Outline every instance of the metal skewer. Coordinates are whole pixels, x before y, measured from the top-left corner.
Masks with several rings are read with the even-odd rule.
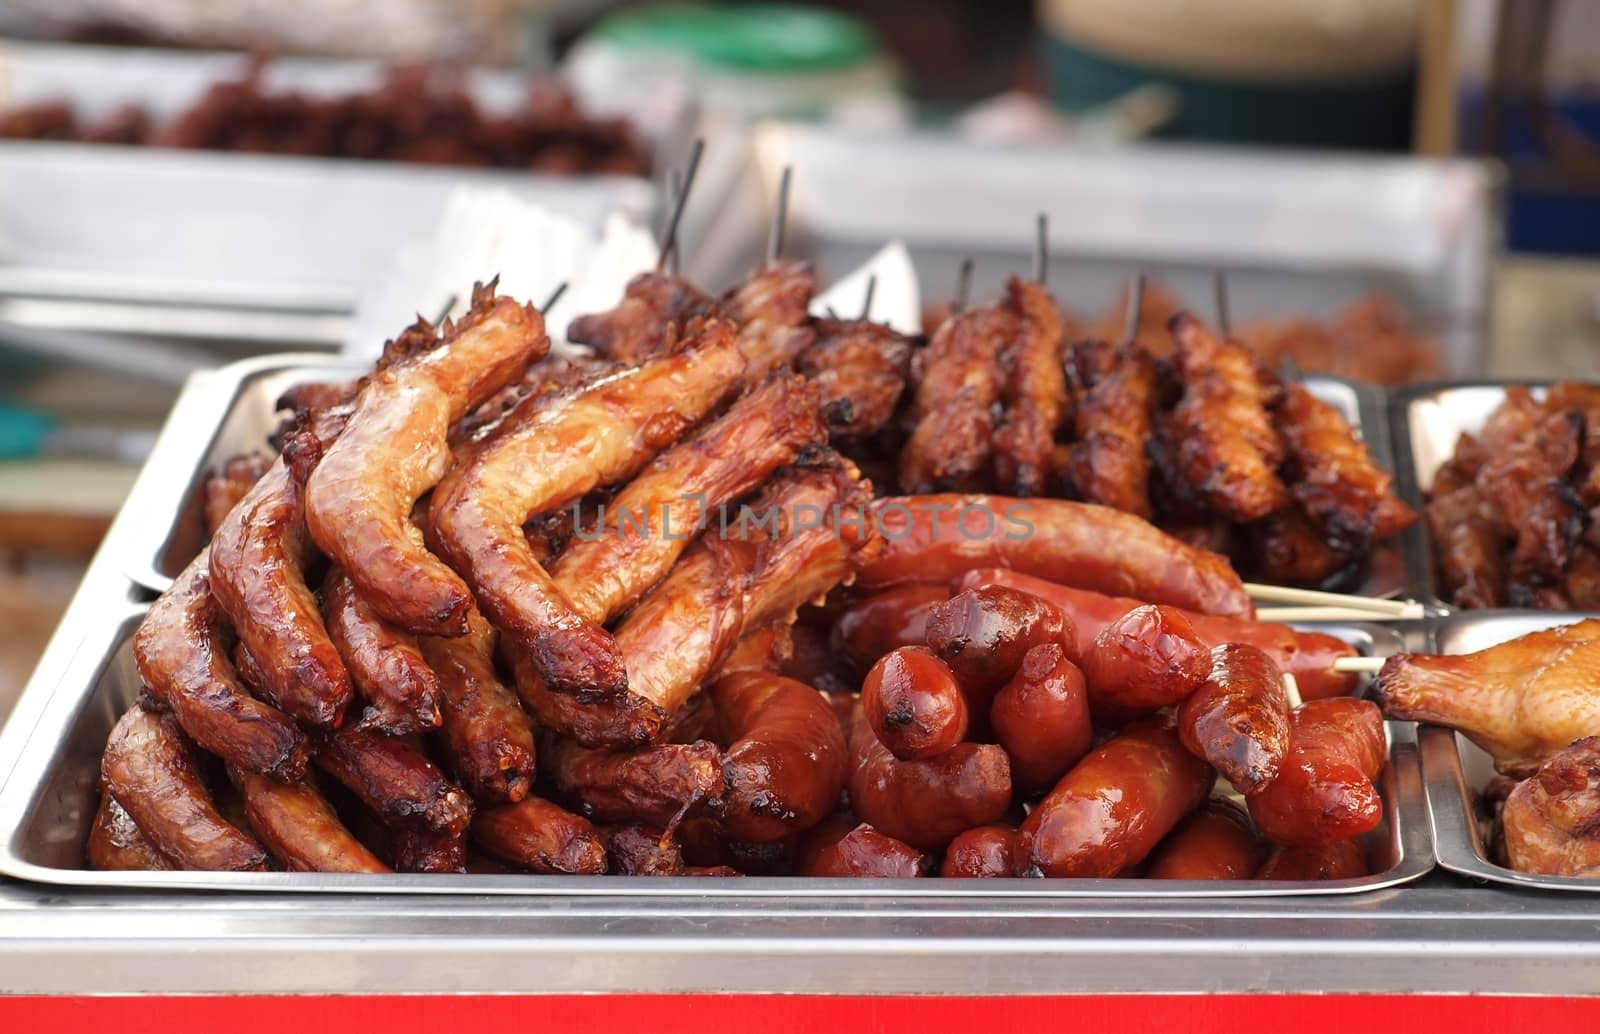
[[[1219,269],[1214,273],[1213,282],[1214,302],[1218,327],[1223,337],[1231,337],[1231,322],[1228,290],[1225,272]]]
[[[959,267],[955,291],[950,310],[952,315],[961,313],[966,307],[968,302],[974,265],[974,261],[970,256],[963,259]]]
[[[1141,319],[1146,280],[1145,274],[1141,272],[1135,276],[1130,293],[1128,306],[1125,315],[1125,323],[1121,347],[1126,348],[1131,346],[1136,342]]]
[[[674,169],[670,172],[668,185],[674,208],[676,207],[683,190],[683,175],[679,169]],[[673,275],[677,275],[679,268],[679,257],[674,236],[671,246],[667,248],[666,261],[666,271]],[[663,240],[665,240],[666,227],[663,225]]]
[[[1048,216],[1042,211],[1036,215],[1036,237],[1033,257],[1032,278],[1036,283],[1044,284],[1047,276],[1048,250]]]
[[[452,293],[441,308],[438,313],[433,322],[434,326],[440,326],[447,320],[454,309],[459,299],[459,294]]]
[[[563,280],[554,289],[543,304],[540,307],[540,316],[547,315],[567,290],[570,282]]]
[[[859,319],[864,322],[869,318],[874,298],[877,280],[876,274],[870,274],[867,282],[863,306]]]
[[[792,171],[792,166],[785,166],[781,174],[767,247],[766,260],[769,265],[776,262],[781,253],[786,229],[786,221]]]
[[[662,239],[657,264],[657,273],[665,269],[668,256],[675,250],[678,227],[693,183],[704,148],[704,140],[698,137],[693,144],[682,183],[682,188],[675,199],[671,215]]]

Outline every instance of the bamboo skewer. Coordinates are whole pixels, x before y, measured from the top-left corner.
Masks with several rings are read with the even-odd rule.
[[[1376,620],[1387,620],[1395,615],[1364,608],[1330,605],[1326,606],[1289,606],[1265,608],[1257,611],[1255,618],[1257,622],[1274,623],[1317,622],[1364,622]],[[1421,617],[1420,609],[1416,616]]]
[[[1290,709],[1295,710],[1301,707],[1303,702],[1295,675],[1285,672],[1282,677],[1286,695]]]
[[[1425,616],[1423,606],[1415,601],[1382,599],[1256,583],[1245,583],[1247,594],[1256,602],[1284,603],[1307,607],[1332,607],[1390,618],[1417,619]],[[1277,613],[1274,609],[1263,613]],[[1296,620],[1314,620],[1307,617]]]
[[[1375,674],[1380,671],[1386,662],[1386,658],[1358,656],[1360,657],[1344,657],[1335,659],[1332,666],[1333,671],[1339,673],[1366,673]]]

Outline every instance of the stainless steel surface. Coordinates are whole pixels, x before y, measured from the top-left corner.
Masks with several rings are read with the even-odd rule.
[[[1480,432],[1492,411],[1504,400],[1506,385],[1525,382],[1537,398],[1543,397],[1544,383],[1507,381],[1449,381],[1394,388],[1388,394],[1387,433],[1391,436],[1398,493],[1419,511],[1440,467],[1452,457],[1460,434]],[[1413,596],[1441,614],[1453,609],[1442,600],[1433,546],[1425,518],[1406,531],[1400,539],[1407,566],[1407,579]]]
[[[1552,876],[1518,872],[1488,860],[1475,816],[1474,799],[1495,773],[1490,755],[1462,736],[1445,728],[1423,727],[1419,733],[1428,806],[1439,865],[1464,876],[1518,887],[1575,892],[1600,893],[1600,879]],[[1435,651],[1450,655],[1476,652],[1528,633],[1573,622],[1588,615],[1569,613],[1487,612],[1469,615],[1460,614],[1439,622],[1432,632]]]
[[[1352,298],[1378,289],[1392,296],[1442,342],[1452,371],[1464,375],[1480,371],[1487,324],[1488,275],[1497,250],[1498,174],[1474,161],[1340,157],[1152,145],[1119,149],[1064,145],[980,148],[946,133],[863,133],[824,127],[770,124],[756,131],[750,166],[715,211],[689,211],[684,229],[690,273],[706,283],[726,283],[753,265],[780,171],[789,164],[795,171],[789,215],[789,253],[816,260],[828,276],[853,268],[890,237],[905,240],[917,265],[925,300],[949,297],[962,258],[976,258],[975,297],[997,290],[1007,274],[1028,269],[1034,215],[1043,210],[1050,218],[1052,285],[1069,308],[1103,314],[1134,271],[1155,274],[1209,315],[1211,272],[1227,267],[1234,316],[1328,315]]]

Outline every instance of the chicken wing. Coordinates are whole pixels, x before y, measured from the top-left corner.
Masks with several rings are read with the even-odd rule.
[[[1499,816],[1509,867],[1520,871],[1550,875],[1588,877],[1600,875],[1600,736],[1580,739],[1548,759],[1534,775],[1518,784],[1507,798]]]
[[[1312,395],[1302,384],[1287,385],[1276,411],[1278,429],[1300,474],[1289,489],[1308,515],[1319,524],[1334,547],[1351,553],[1365,552],[1375,541],[1395,535],[1415,521],[1417,514],[1393,493],[1393,476],[1376,465],[1365,446],[1336,407]]]
[[[1018,319],[1008,309],[993,307],[967,311],[945,322],[935,334],[922,358],[922,370],[911,409],[912,431],[899,459],[899,488],[906,493],[979,489],[988,472],[992,448],[992,408],[999,400],[1006,379],[1000,361],[1003,349],[1018,333]]]
[[[1386,662],[1376,681],[1375,694],[1388,718],[1425,721],[1454,727],[1494,756],[1496,768],[1506,775],[1526,776],[1567,745],[1600,727],[1600,620],[1591,620],[1535,632],[1475,653],[1456,656],[1396,654]]]
[[[700,326],[686,349],[625,370],[539,408],[488,443],[468,462],[452,469],[434,491],[429,517],[431,540],[442,557],[466,578],[487,618],[533,658],[550,691],[594,699],[614,697],[626,689],[627,675],[615,644],[603,628],[576,611],[532,553],[521,527],[528,519],[577,500],[599,487],[627,479],[733,393],[746,366],[730,324],[715,320]]]
[[[568,325],[567,340],[592,347],[599,356],[624,364],[633,364],[670,350],[676,337],[692,319],[709,314],[712,301],[686,281],[674,275],[660,272],[646,272],[634,277],[627,285],[623,297],[614,308],[605,312],[577,317]]]
[[[1276,472],[1284,457],[1284,446],[1267,413],[1274,392],[1269,377],[1246,347],[1217,337],[1190,315],[1180,314],[1172,319],[1171,332],[1178,343],[1175,358],[1183,384],[1183,396],[1169,417],[1164,433],[1179,486],[1205,506],[1241,523],[1257,520],[1290,504],[1290,495]]]
[[[213,536],[231,511],[273,464],[270,458],[257,455],[242,455],[229,460],[220,471],[206,480],[203,490],[204,516],[208,535]]]
[[[778,261],[764,265],[726,295],[720,303],[721,311],[739,325],[740,350],[747,362],[744,384],[759,384],[771,371],[790,366],[815,338],[809,323],[808,307],[816,289],[815,272],[807,262]]]
[[[375,373],[363,388],[345,432],[321,458],[306,487],[306,520],[317,545],[348,573],[365,599],[386,619],[416,634],[464,635],[472,596],[463,581],[425,548],[410,519],[415,502],[442,478],[450,461],[449,426],[515,379],[550,347],[537,310],[494,295],[494,283],[474,287],[472,310],[459,325],[446,327],[442,340],[434,347],[403,358]]]
[[[1044,285],[1012,276],[1007,285],[1009,307],[1016,312],[1019,332],[1003,356],[1007,371],[1004,392],[1005,410],[993,437],[996,482],[999,491],[1023,497],[1044,494],[1053,473],[1054,438],[1069,412],[1068,388],[1061,360],[1062,315],[1053,297]]]
[[[359,595],[352,580],[340,568],[331,568],[323,584],[322,603],[328,633],[344,660],[351,677],[365,704],[357,724],[393,735],[408,735],[439,726],[439,680],[418,649],[417,637],[384,621]]]
[[[1517,594],[1531,595],[1531,590],[1558,582],[1582,527],[1577,495],[1567,480],[1578,459],[1583,418],[1573,410],[1545,411],[1524,386],[1508,387],[1505,400],[1490,417],[1479,438],[1485,457],[1475,479],[1478,490],[1500,510],[1506,532],[1515,542],[1508,564],[1512,602],[1518,603]]]

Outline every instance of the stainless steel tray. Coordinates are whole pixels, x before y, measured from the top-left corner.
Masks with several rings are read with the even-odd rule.
[[[1377,872],[1361,879],[1321,882],[1106,880],[882,880],[783,878],[712,880],[685,878],[546,877],[515,875],[341,875],[293,873],[103,872],[84,868],[83,849],[96,807],[100,752],[116,719],[134,700],[141,688],[130,649],[132,637],[147,608],[140,604],[108,605],[83,640],[19,748],[19,759],[0,791],[0,873],[32,882],[91,888],[214,890],[265,892],[526,895],[727,898],[771,897],[958,898],[1190,898],[1342,895],[1396,886],[1423,876],[1433,865],[1411,724],[1390,724],[1391,760],[1380,784],[1386,805],[1383,822],[1368,838],[1368,855]],[[1369,654],[1386,655],[1405,647],[1401,633],[1381,626],[1326,627]]]
[[[1525,888],[1600,893],[1600,880],[1524,873],[1499,865],[1487,858],[1477,821],[1474,799],[1494,774],[1491,756],[1464,737],[1446,728],[1422,726],[1418,731],[1428,806],[1439,865],[1463,876]],[[1448,655],[1474,652],[1526,634],[1564,624],[1594,615],[1566,612],[1535,613],[1506,611],[1487,611],[1470,614],[1459,614],[1439,621],[1432,631],[1433,650]]]
[[[241,360],[195,378],[184,388],[123,508],[137,517],[137,526],[125,548],[123,571],[136,583],[155,592],[164,591],[203,545],[203,514],[200,494],[205,477],[234,455],[264,450],[267,437],[278,424],[273,405],[287,387],[308,381],[350,379],[366,373],[369,364],[314,354],[285,354]],[[1389,441],[1384,423],[1380,392],[1332,377],[1306,377],[1305,382],[1311,393],[1335,406],[1362,433],[1380,464],[1390,465]],[[1369,596],[1392,596],[1409,589],[1404,563],[1378,568],[1361,591]]]
[[[1086,313],[1101,314],[1133,271],[1153,272],[1209,316],[1212,272],[1228,268],[1234,317],[1328,315],[1353,298],[1378,289],[1393,296],[1442,344],[1452,372],[1465,376],[1481,369],[1487,329],[1488,276],[1498,243],[1499,176],[1492,166],[1469,160],[1351,157],[1163,145],[1111,148],[1080,145],[979,146],[950,134],[858,132],[827,127],[769,123],[756,131],[750,165],[715,212],[686,212],[683,238],[691,248],[686,269],[706,283],[724,283],[756,262],[782,168],[794,166],[786,250],[817,261],[832,276],[854,268],[888,239],[899,238],[912,250],[925,300],[951,294],[962,259],[975,257],[974,296],[995,292],[1007,274],[1029,269],[1036,211],[1050,214],[1051,283],[1063,302]]]
[[[1405,500],[1420,510],[1438,469],[1452,457],[1460,434],[1480,431],[1494,409],[1504,400],[1506,386],[1525,383],[1540,398],[1548,382],[1464,380],[1428,383],[1394,388],[1389,391],[1386,429],[1391,438],[1398,491]],[[1425,520],[1420,520],[1399,538],[1407,563],[1407,579],[1412,596],[1439,613],[1449,613],[1454,609],[1440,598],[1436,558]]]

